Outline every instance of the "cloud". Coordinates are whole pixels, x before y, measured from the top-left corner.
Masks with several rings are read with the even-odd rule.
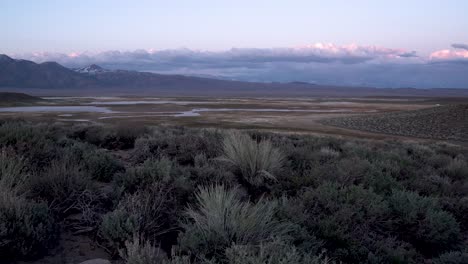
[[[461,49],[468,50],[468,44],[452,44],[452,47],[456,49]]]
[[[468,56],[468,50],[460,43],[451,46],[458,49],[436,51],[427,56],[420,56],[414,51],[374,46],[350,45],[341,45],[319,43],[297,47],[264,49],[258,48],[234,48],[229,50],[216,52],[185,49],[164,50],[107,51],[96,53],[87,52],[66,54],[52,53],[32,53],[12,56],[38,62],[51,61],[56,61],[68,67],[82,67],[91,64],[97,64],[106,68],[155,72],[160,73],[218,77],[228,79],[269,82],[274,81],[286,82],[295,81],[303,81],[323,84],[346,85],[359,85],[383,87],[457,87],[468,88]]]
[[[446,50],[442,50],[436,51],[430,54],[430,58],[432,62],[439,63],[457,63],[468,64],[468,49],[462,49],[454,50],[444,49]]]
[[[69,66],[84,66],[91,63],[99,63],[111,65],[126,64],[159,66],[166,67],[171,65],[175,66],[186,65],[212,65],[216,67],[246,65],[260,63],[276,63],[285,62],[308,63],[312,62],[323,63],[337,62],[348,64],[353,64],[362,63],[374,60],[395,59],[401,57],[414,57],[416,52],[410,52],[400,49],[394,49],[372,46],[349,45],[341,46],[333,44],[328,44],[318,43],[311,45],[293,48],[251,49],[244,48],[240,50],[236,48],[221,52],[197,51],[186,49],[156,51],[152,50],[118,51],[108,51],[97,53],[75,53],[65,54],[39,53],[23,54],[18,56],[26,59],[30,59],[39,62],[50,60],[54,60]]]
[[[420,57],[418,56],[416,51],[410,51],[412,52],[407,52],[399,54],[398,56],[401,57],[405,58]]]

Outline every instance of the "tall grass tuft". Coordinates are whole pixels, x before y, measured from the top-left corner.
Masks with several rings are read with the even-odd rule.
[[[165,252],[160,249],[156,247],[150,242],[139,237],[140,236],[135,235],[133,240],[129,240],[125,242],[125,249],[119,250],[119,254],[125,262],[125,264],[147,264],[166,263],[167,259]]]
[[[53,242],[56,236],[55,222],[48,207],[45,203],[37,203],[26,199],[24,194],[25,190],[25,186],[28,176],[25,172],[25,166],[23,160],[10,155],[6,150],[0,150],[0,259],[7,261],[11,259],[24,258],[32,257],[43,254]]]
[[[320,255],[316,256],[306,252],[302,252],[293,246],[280,240],[276,239],[256,246],[246,245],[233,245],[226,250],[226,254],[229,264],[332,264],[333,262],[325,256]]]
[[[52,245],[56,238],[57,231],[55,222],[48,207],[45,203],[37,203],[29,201],[22,196],[19,196],[11,190],[4,189],[0,191],[0,259],[7,262],[11,259],[16,260],[19,258],[28,258],[37,256],[43,254]]]
[[[261,185],[265,179],[269,179],[276,180],[274,173],[283,166],[284,159],[284,155],[276,148],[272,145],[271,141],[265,139],[259,142],[252,140],[248,135],[235,131],[230,131],[224,139],[223,144],[223,155],[220,160],[229,162],[239,170],[244,180],[250,184],[256,186]]]
[[[215,254],[224,254],[224,250],[233,243],[240,245],[253,244],[257,244],[272,237],[281,237],[290,231],[290,226],[273,219],[276,212],[277,204],[273,202],[261,200],[254,204],[240,200],[238,189],[229,190],[221,185],[205,188],[200,188],[196,196],[197,203],[197,207],[189,206],[186,212],[188,221],[183,224],[185,231],[181,238],[181,244],[191,251],[206,255]]]
[[[8,150],[0,149],[0,191],[4,191],[11,190],[9,191],[17,190],[22,187],[27,180],[28,176],[25,172],[25,166],[23,161],[21,158],[17,158],[12,155],[8,154]]]
[[[104,239],[108,248],[114,251],[122,247],[125,241],[132,239],[137,234],[143,238],[153,241],[158,237],[168,232],[172,231],[172,224],[177,221],[174,218],[176,205],[170,189],[158,184],[154,184],[146,189],[124,196],[115,210],[104,215],[103,220],[99,229],[99,236]]]
[[[51,209],[57,213],[61,214],[65,214],[77,204],[79,200],[83,198],[83,195],[89,192],[92,186],[91,183],[90,178],[83,170],[82,166],[78,165],[75,159],[66,156],[59,160],[54,160],[48,168],[42,173],[35,175],[28,184],[29,186],[31,196],[47,201]]]

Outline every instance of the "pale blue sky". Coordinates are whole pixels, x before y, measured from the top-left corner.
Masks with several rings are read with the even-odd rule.
[[[428,54],[433,51],[448,48],[453,43],[468,43],[468,1],[460,0],[399,0],[389,1],[367,0],[331,0],[323,1],[315,0],[237,0],[233,1],[197,0],[154,1],[148,0],[133,1],[113,0],[82,0],[78,1],[56,0],[0,0],[0,7],[0,53],[51,52],[93,51],[149,49],[174,49],[183,47],[202,50],[223,50],[233,48],[257,48],[290,47],[322,42],[340,45],[352,43],[415,50],[422,54]]]

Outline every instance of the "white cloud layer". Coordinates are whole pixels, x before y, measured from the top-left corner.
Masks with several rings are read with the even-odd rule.
[[[255,49],[233,49],[219,52],[199,51],[185,49],[165,50],[108,51],[97,53],[88,52],[67,54],[51,53],[36,53],[13,55],[13,57],[31,60],[38,62],[55,61],[69,67],[81,67],[91,64],[98,64],[106,68],[197,75],[252,81],[280,81],[284,82],[295,81],[303,81],[324,84],[347,85],[364,85],[382,87],[441,87],[468,88],[468,45],[462,44],[453,44],[451,49],[436,51],[425,57],[420,56],[414,51],[371,46],[350,45],[318,44],[289,48]]]

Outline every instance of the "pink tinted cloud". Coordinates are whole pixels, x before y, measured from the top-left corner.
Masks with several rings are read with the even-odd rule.
[[[398,49],[375,46],[367,46],[354,44],[344,45],[338,45],[331,43],[317,43],[309,45],[300,46],[295,49],[307,53],[312,53],[319,54],[323,56],[362,56],[372,58],[396,58],[401,57],[402,54],[412,54],[413,52],[402,49]]]
[[[457,60],[461,59],[463,60],[468,59],[468,50],[454,50],[444,49],[446,50],[441,50],[431,53],[430,58],[432,60]]]
[[[399,61],[413,57],[417,57],[414,51],[374,46],[366,46],[354,44],[346,45],[338,45],[331,43],[316,43],[314,44],[295,47],[275,48],[234,48],[230,50],[213,52],[209,51],[200,51],[187,49],[167,50],[156,50],[152,49],[148,50],[122,51],[108,51],[92,53],[88,52],[73,52],[68,54],[54,53],[42,53],[24,54],[16,56],[20,58],[29,59],[38,62],[53,60],[69,65],[81,65],[91,63],[107,63],[109,64],[127,62],[132,63],[152,63],[165,62],[183,59],[184,62],[199,62],[201,61],[216,64],[217,61],[230,61],[250,63],[269,62],[297,62],[301,63],[314,62],[330,62],[361,63],[374,60],[383,61],[399,59]]]

